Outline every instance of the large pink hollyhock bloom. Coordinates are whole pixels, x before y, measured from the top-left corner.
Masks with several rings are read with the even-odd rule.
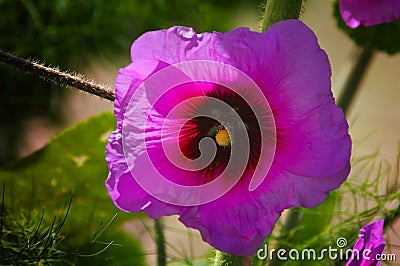
[[[335,103],[331,90],[331,70],[327,55],[319,46],[316,37],[310,29],[297,19],[277,23],[265,33],[253,32],[246,28],[238,28],[226,33],[217,32],[197,34],[190,28],[180,27],[145,33],[134,42],[131,49],[132,63],[119,71],[116,83],[115,115],[117,119],[117,129],[110,135],[106,158],[110,170],[106,185],[114,204],[126,212],[145,212],[152,218],[177,214],[184,225],[199,230],[204,240],[219,250],[243,257],[254,254],[269,234],[284,209],[299,206],[311,208],[321,203],[331,190],[338,188],[347,177],[350,170],[351,141],[343,112]]]
[[[367,225],[361,228],[359,236],[359,239],[353,248],[353,255],[358,255],[351,258],[346,264],[346,266],[377,266],[381,265],[381,261],[379,260],[379,256],[383,253],[385,245],[385,241],[383,237],[384,219]]]
[[[388,23],[398,19],[400,19],[400,0],[339,0],[339,6],[342,18],[348,26],[352,28],[356,28],[360,25],[368,26],[372,26],[384,23]]]

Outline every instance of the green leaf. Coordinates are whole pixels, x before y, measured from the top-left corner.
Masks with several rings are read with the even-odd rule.
[[[69,244],[74,248],[79,249],[79,245],[90,242],[93,238],[95,233],[100,231],[99,224],[108,222],[118,211],[118,222],[138,215],[122,213],[114,206],[106,190],[105,183],[108,174],[108,170],[105,160],[105,148],[110,133],[115,127],[115,119],[111,111],[96,116],[74,127],[68,129],[53,137],[45,147],[29,156],[16,162],[4,169],[0,170],[0,182],[6,185],[5,206],[15,211],[20,210],[29,212],[36,211],[40,212],[44,209],[44,222],[51,223],[55,216],[62,220],[72,194],[73,198],[70,210],[61,233],[66,236]],[[117,226],[114,221],[104,232],[107,233],[114,230]],[[112,238],[107,241],[119,241]]]
[[[336,20],[338,27],[346,33],[349,37],[353,39],[357,45],[367,48],[371,48],[382,51],[392,55],[398,53],[400,50],[400,21],[395,21],[391,23],[385,23],[378,25],[374,26],[366,27],[362,25],[354,29],[347,26],[344,22],[340,14],[339,6],[336,0],[333,7],[333,14]]]
[[[337,201],[337,191],[332,191],[324,202],[316,207],[311,209],[300,208],[301,212],[301,216],[299,221],[299,225],[294,232],[292,236],[288,238],[288,243],[295,243],[300,247],[299,250],[308,249],[316,249],[316,261],[310,260],[309,262],[307,259],[307,265],[319,265],[326,264],[319,260],[318,261],[318,256],[320,256],[320,250],[324,248],[327,243],[321,243],[319,237],[318,237],[329,229],[331,225],[331,221],[334,214],[335,208]],[[298,261],[290,261],[290,265],[303,265],[304,261],[300,260]]]
[[[330,226],[332,218],[334,213],[335,207],[337,200],[337,191],[332,191],[324,202],[316,207],[311,209],[302,208],[302,216],[299,223],[302,226],[297,230],[292,239],[294,243],[305,243],[316,236],[322,233]]]

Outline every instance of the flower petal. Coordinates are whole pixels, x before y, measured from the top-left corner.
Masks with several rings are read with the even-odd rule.
[[[119,70],[116,80],[115,87],[114,113],[117,119],[117,127],[121,129],[124,116],[126,110],[132,97],[136,90],[148,77],[154,73],[159,71],[169,65],[158,60],[140,60],[132,63],[126,67]]]
[[[182,212],[185,208],[171,205],[161,201],[151,196],[141,188],[132,175],[127,165],[122,146],[122,136],[117,132],[112,132],[107,148],[107,154],[106,158],[110,170],[108,178],[106,182],[106,187],[112,200],[117,207],[126,212],[136,212],[138,213],[145,210],[148,215],[153,218],[158,218],[162,216],[176,214]]]
[[[360,25],[368,26],[372,26],[384,23],[388,23],[398,19],[400,19],[400,1],[396,0],[382,0],[378,1],[374,0],[339,0],[339,6],[342,17],[345,22],[348,26],[352,28],[356,28]]]
[[[175,64],[186,61],[198,59],[200,58],[204,60],[212,60],[209,47],[206,44],[210,42],[213,34],[207,33],[197,34],[190,28],[180,26],[176,26],[166,30],[148,32],[139,37],[133,44],[131,48],[131,57],[133,62],[140,60],[158,60],[166,62],[170,64]]]
[[[348,132],[348,126],[343,113],[340,108],[336,106],[331,90],[331,84],[330,80],[331,72],[328,58],[324,51],[320,49],[315,35],[303,24],[294,21],[290,23],[279,23],[271,27],[271,31],[276,32],[279,39],[279,52],[284,54],[286,59],[285,72],[280,78],[278,86],[273,90],[264,91],[274,113],[277,132],[277,148],[275,156],[275,162],[288,172],[302,176],[316,177],[331,176],[340,173],[346,168],[348,172],[350,168],[349,160],[351,151],[351,141]],[[347,175],[338,181],[338,186]],[[296,23],[299,26],[293,27]]]
[[[381,261],[376,261],[377,255],[381,255],[384,249],[385,245],[385,241],[383,237],[384,220],[380,220],[369,224],[361,228],[360,232],[359,239],[355,245],[354,244],[353,250],[357,250],[360,255],[360,258],[351,258],[346,264],[346,266],[351,266],[366,265],[364,266],[373,265],[381,265]],[[367,250],[370,252],[365,252]]]

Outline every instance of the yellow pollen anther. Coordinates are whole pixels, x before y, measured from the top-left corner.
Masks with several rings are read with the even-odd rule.
[[[220,129],[215,136],[215,139],[218,145],[225,147],[230,145],[230,137],[228,131],[225,129]]]

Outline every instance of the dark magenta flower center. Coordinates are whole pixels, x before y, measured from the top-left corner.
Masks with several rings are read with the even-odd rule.
[[[221,111],[209,102],[205,100],[193,107],[193,113],[200,111],[195,109],[202,109],[202,112],[207,112],[214,117],[217,117],[219,121],[208,117],[196,117],[192,119],[184,125],[180,133],[180,147],[184,155],[188,158],[193,160],[198,158],[200,154],[199,144],[201,139],[208,137],[214,140],[217,148],[217,152],[215,157],[211,164],[206,168],[202,170],[206,172],[207,179],[203,182],[210,182],[215,178],[224,170],[229,161],[231,154],[231,145],[244,145],[241,140],[236,138],[238,131],[246,130],[249,137],[250,149],[250,159],[237,166],[239,168],[245,166],[246,170],[244,176],[256,166],[260,155],[260,150],[261,138],[260,127],[255,114],[247,102],[239,95],[235,92],[219,84],[212,84],[212,89],[207,92],[205,96],[218,99],[224,102],[233,108],[238,114],[245,126],[244,126],[229,115]],[[222,120],[229,128],[225,128],[221,123]]]

